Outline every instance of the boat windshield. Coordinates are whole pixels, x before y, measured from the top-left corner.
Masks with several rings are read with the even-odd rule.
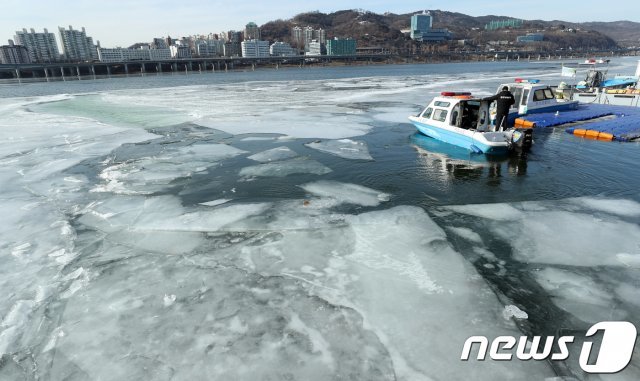
[[[553,93],[550,88],[545,88],[543,89],[538,89],[534,91],[533,101],[542,101],[550,99],[554,99]]]
[[[429,107],[425,109],[422,115],[423,118],[427,118],[427,119],[431,117],[433,110],[431,107]]]
[[[447,114],[448,113],[447,110],[441,109],[435,109],[435,111],[433,115],[433,118],[434,120],[443,122],[446,120]]]

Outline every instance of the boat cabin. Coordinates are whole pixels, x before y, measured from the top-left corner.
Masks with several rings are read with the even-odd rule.
[[[515,82],[511,83],[501,84],[496,92],[500,92],[503,86],[507,86],[510,92],[514,95],[515,101],[510,110],[510,120],[515,118],[518,115],[524,115],[529,113],[550,112],[560,110],[572,109],[577,107],[577,102],[563,99],[558,99],[555,94],[555,91],[548,85],[540,83],[538,79],[526,79],[516,78]]]
[[[500,92],[503,87],[507,86],[515,98],[515,102],[510,109],[510,113],[516,113],[521,115],[537,109],[544,109],[552,107],[558,103],[555,93],[549,85],[539,83],[538,79],[523,79],[517,78],[514,83],[501,84],[496,92]]]
[[[491,129],[489,114],[489,102],[476,98],[472,98],[471,93],[465,92],[442,92],[440,96],[433,99],[431,103],[422,112],[419,117],[429,120],[438,124],[469,130],[488,131]]]

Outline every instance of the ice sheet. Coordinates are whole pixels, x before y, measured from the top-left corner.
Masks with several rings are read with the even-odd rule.
[[[298,154],[292,150],[285,146],[281,146],[252,155],[247,158],[263,163],[275,161],[279,161],[292,158],[298,156]]]
[[[225,144],[216,144],[210,143],[163,150],[159,156],[145,157],[112,164],[103,169],[99,176],[105,181],[93,189],[94,192],[111,192],[121,194],[151,194],[167,188],[176,179],[190,176],[195,173],[202,172],[226,159],[245,153],[246,152]]]
[[[239,175],[246,177],[251,177],[255,176],[260,177],[283,177],[294,174],[309,174],[322,175],[331,172],[331,169],[314,160],[306,158],[295,158],[293,159],[245,167],[240,170]]]
[[[318,181],[302,185],[301,186],[304,190],[314,195],[325,198],[336,200],[337,204],[347,203],[365,206],[376,206],[383,202],[390,200],[390,195],[373,189],[350,183],[343,183],[332,181]]]
[[[369,153],[367,145],[364,141],[356,141],[349,139],[341,139],[339,140],[328,140],[313,142],[305,144],[307,147],[348,159],[359,160],[374,160]]]

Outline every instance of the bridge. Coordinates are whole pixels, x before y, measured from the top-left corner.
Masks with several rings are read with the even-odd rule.
[[[0,64],[0,82],[41,82],[92,79],[97,79],[126,76],[138,76],[151,74],[176,73],[198,73],[222,71],[246,68],[254,69],[259,66],[271,66],[277,68],[284,65],[302,66],[312,64],[328,64],[334,62],[353,63],[360,62],[371,63],[389,61],[390,54],[357,54],[359,55],[319,56],[279,56],[254,58],[244,57],[229,57],[197,58],[149,61],[96,62],[74,63],[42,63],[20,64]]]

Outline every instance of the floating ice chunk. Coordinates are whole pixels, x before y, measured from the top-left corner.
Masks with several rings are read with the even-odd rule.
[[[528,319],[528,314],[516,306],[514,305],[506,305],[503,311],[503,317],[507,320],[512,318],[512,317],[516,319]]]
[[[386,345],[395,364],[400,363],[408,366],[395,368],[398,379],[416,379],[415,375],[447,379],[458,379],[463,374],[473,374],[476,379],[516,379],[524,377],[530,372],[543,376],[552,374],[546,364],[527,362],[512,363],[486,362],[461,363],[458,356],[449,357],[446,353],[460,353],[461,346],[468,337],[481,334],[490,337],[521,334],[509,322],[501,318],[503,307],[492,292],[471,266],[447,243],[445,232],[418,207],[396,207],[389,210],[365,213],[348,219],[356,237],[352,253],[345,256],[351,273],[358,274],[357,282],[351,281],[347,289],[356,288],[347,295],[351,304],[364,315],[368,324]]]
[[[373,160],[368,151],[368,148],[366,143],[362,141],[356,141],[348,139],[342,139],[338,140],[328,140],[309,143],[305,144],[307,147],[348,159],[361,160]]]
[[[493,235],[499,237],[513,247],[514,258],[522,262],[584,266],[635,266],[636,260],[634,256],[638,253],[638,243],[636,237],[640,237],[640,226],[620,219],[617,215],[594,216],[592,208],[578,206],[575,199],[567,201],[541,202],[529,202],[513,204],[497,204],[450,206],[448,210],[488,219],[478,223],[478,230],[489,229]]]
[[[462,227],[447,227],[447,231],[448,230],[457,235],[474,243],[481,244],[483,244],[483,241],[480,235],[472,230],[468,228]]]
[[[640,306],[640,287],[635,286],[627,283],[621,283],[617,288],[616,286],[615,292],[616,296],[625,302],[625,303],[637,306]]]
[[[318,330],[309,327],[302,321],[298,315],[294,313],[292,316],[288,327],[305,335],[310,338],[312,352],[319,352],[323,363],[333,371],[335,368],[335,361],[332,355],[331,349],[329,344]]]
[[[358,185],[349,183],[344,183],[333,181],[316,181],[318,182],[308,183],[300,186],[306,191],[317,196],[334,199],[340,204],[345,203],[366,206],[376,206],[389,200],[390,195],[373,189]]]
[[[219,161],[236,156],[246,152],[225,144],[196,144],[189,146],[167,150],[161,156],[153,157],[146,157],[117,164],[105,168],[99,175],[106,183],[97,186],[91,191],[96,192],[110,192],[122,194],[151,194],[166,187],[173,181],[178,178],[191,176],[193,173],[202,172]]]
[[[624,319],[627,314],[625,311],[615,307],[615,301],[612,294],[600,284],[590,277],[571,271],[549,267],[535,273],[535,277],[537,281],[553,298],[554,304],[578,318],[586,322],[592,322]]]
[[[625,216],[629,217],[640,216],[640,203],[631,200],[609,199],[603,199],[588,197],[581,197],[568,200],[582,207],[604,212],[620,216]]]
[[[296,158],[279,162],[262,164],[253,166],[245,167],[240,170],[239,175],[247,177],[253,176],[266,177],[284,177],[293,174],[303,174],[307,173],[311,174],[322,175],[331,172],[331,169],[314,160],[306,158]]]
[[[28,252],[31,247],[31,243],[26,243],[14,246],[11,252],[11,255],[18,257],[19,257]]]
[[[273,137],[247,137],[240,140],[243,141],[268,141],[276,139]]]
[[[640,254],[631,254],[621,253],[616,255],[616,258],[622,263],[628,267],[631,267],[640,269]]]
[[[163,299],[163,303],[165,307],[169,307],[175,303],[177,297],[175,296],[177,295],[170,294],[172,295],[165,294]]]
[[[217,206],[228,202],[232,200],[230,199],[219,199],[210,201],[207,202],[199,203],[200,205],[209,206]]]
[[[586,266],[609,265],[620,266],[625,265],[617,254],[632,253],[637,251],[637,240],[630,237],[640,237],[640,226],[614,219],[608,220],[602,220],[588,214],[559,211],[547,212],[527,213],[520,222],[496,232],[513,243],[517,260],[525,262]]]
[[[517,220],[523,217],[523,215],[521,211],[508,204],[476,204],[472,205],[461,205],[449,206],[446,208],[456,212],[494,220],[503,221]]]
[[[281,146],[283,147],[278,147],[265,151],[249,156],[248,155],[248,159],[254,160],[263,163],[288,159],[295,157],[297,153],[285,146]]]
[[[47,343],[42,351],[44,353],[54,349],[59,339],[63,338],[65,334],[62,328],[58,327],[59,328],[54,329],[50,336],[49,342]]]

